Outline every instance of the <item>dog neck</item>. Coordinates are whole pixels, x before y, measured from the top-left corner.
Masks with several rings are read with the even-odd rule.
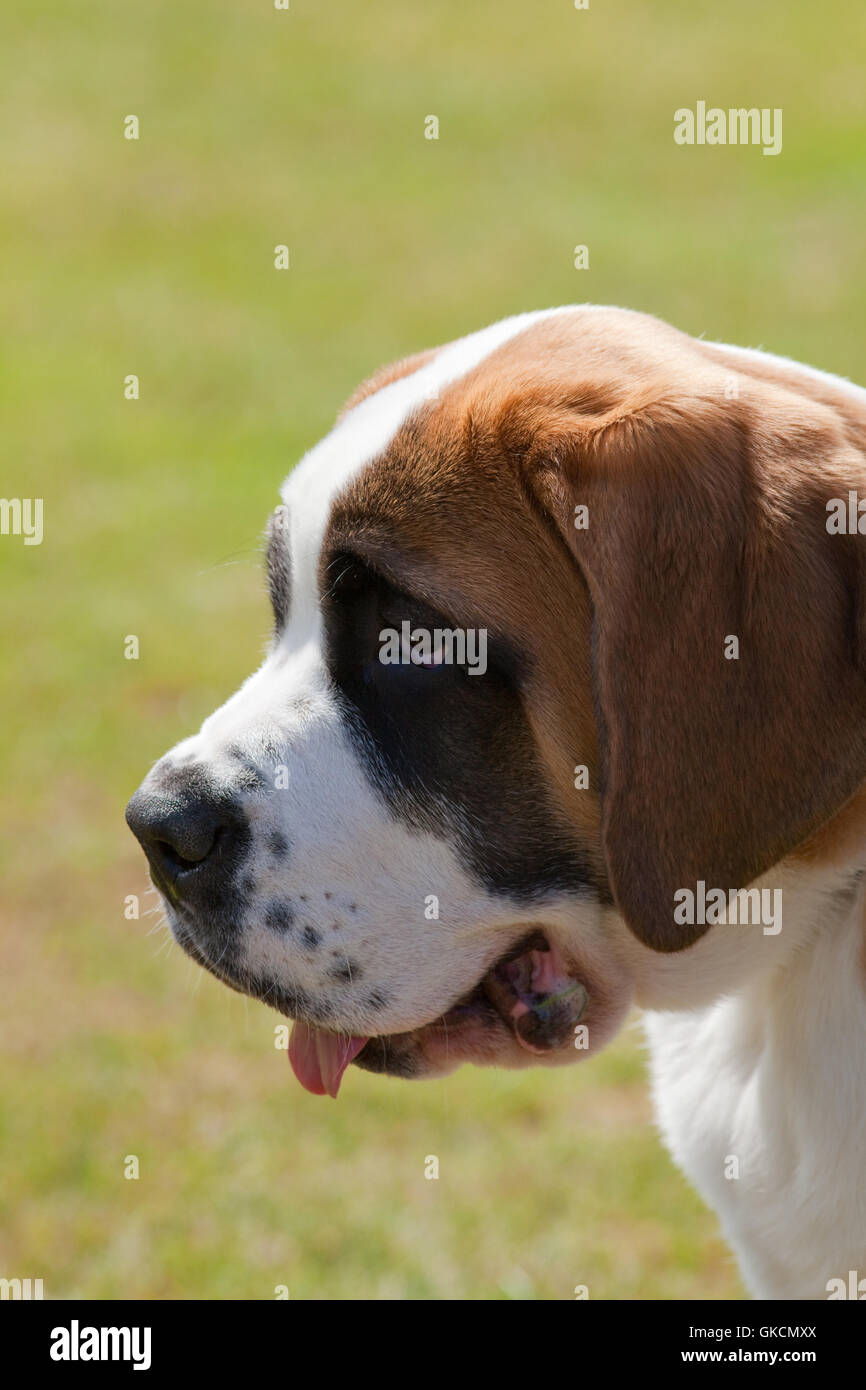
[[[726,1239],[735,1248],[747,1286],[757,1297],[826,1298],[834,1280],[866,1277],[866,1220],[860,1171],[866,1144],[866,871],[855,865],[832,869],[800,864],[788,867],[785,926],[766,951],[754,940],[743,943],[751,970],[738,984],[726,942],[738,929],[719,925],[680,959],[695,953],[690,981],[696,990],[707,987],[714,957],[720,973],[714,998],[702,1002],[674,988],[675,962],[665,962],[642,981],[644,997],[657,1000],[645,1017],[658,1122],[671,1152],[721,1221]]]

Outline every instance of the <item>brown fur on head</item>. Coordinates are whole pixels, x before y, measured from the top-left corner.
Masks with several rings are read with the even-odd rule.
[[[581,840],[597,847],[596,866],[634,932],[657,951],[680,950],[707,929],[673,924],[674,892],[701,879],[728,889],[745,885],[809,839],[843,807],[866,777],[866,612],[861,539],[827,533],[828,498],[864,485],[864,426],[835,387],[742,358],[734,372],[722,353],[651,319],[618,311],[573,317],[542,323],[499,351],[403,427],[381,466],[361,478],[344,500],[354,524],[387,520],[386,539],[411,555],[416,580],[472,618],[487,613],[529,648],[532,660],[526,708],[551,778]],[[573,763],[587,763],[598,798],[576,796],[569,778]],[[586,508],[587,525],[575,525],[575,508]]]

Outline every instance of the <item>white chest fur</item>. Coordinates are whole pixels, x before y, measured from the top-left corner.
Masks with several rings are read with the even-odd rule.
[[[737,1254],[744,1280],[751,1293],[760,1298],[827,1299],[830,1279],[866,1279],[866,986],[864,982],[864,889],[852,880],[803,897],[809,921],[796,924],[796,948],[784,952],[779,966],[715,1002],[694,1010],[649,1011],[646,1015],[655,1108],[661,1131],[673,1156],[720,1219],[724,1235]]]

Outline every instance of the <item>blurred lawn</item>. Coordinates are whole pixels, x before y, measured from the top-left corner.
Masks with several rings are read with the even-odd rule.
[[[567,0],[330,3],[295,0],[286,14],[266,0],[6,1],[2,23],[3,339],[0,355],[4,495],[45,497],[45,544],[2,538],[3,938],[0,983],[0,1275],[44,1278],[46,1296],[271,1298],[278,1283],[300,1298],[569,1298],[579,1282],[596,1298],[741,1297],[741,1287],[714,1222],[669,1163],[652,1133],[639,1038],[633,1028],[598,1061],[560,1073],[470,1071],[417,1087],[351,1072],[337,1106],[302,1094],[272,1040],[277,1016],[213,983],[152,930],[158,918],[124,921],[123,897],[146,890],[144,864],[122,822],[123,804],[152,760],[227,696],[257,661],[269,623],[259,573],[258,537],[284,472],[326,428],[353,384],[380,363],[521,309],[589,299],[656,311],[691,332],[779,351],[866,380],[864,7],[858,2],[602,3],[578,13]],[[675,107],[708,103],[784,108],[784,150],[678,148],[671,139]],[[291,271],[273,270],[273,246],[291,246]],[[141,376],[141,400],[122,399],[126,374]],[[142,121],[138,143],[121,138],[126,114]],[[573,269],[574,244],[590,246],[590,270]],[[140,661],[122,659],[127,633],[140,636]],[[141,1179],[124,1181],[124,1155],[139,1155]],[[441,1180],[424,1181],[424,1157],[439,1155]],[[422,138],[427,114],[441,121],[439,142]]]

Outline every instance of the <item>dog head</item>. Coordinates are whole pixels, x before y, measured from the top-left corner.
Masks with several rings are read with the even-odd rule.
[[[309,1090],[335,1093],[348,1062],[399,1076],[438,1075],[465,1061],[506,1066],[568,1062],[597,1049],[616,1031],[652,959],[700,953],[707,924],[677,920],[676,891],[697,881],[740,888],[773,867],[840,809],[866,775],[860,547],[826,530],[826,502],[860,467],[839,402],[698,342],[640,314],[585,308],[521,316],[383,371],[355,394],[330,434],[293,470],[269,527],[267,551],[275,634],[263,665],[227,703],[156,765],[127,808],[178,942],[207,970],[296,1020],[289,1055]],[[846,747],[845,759],[826,758],[827,724]]]

